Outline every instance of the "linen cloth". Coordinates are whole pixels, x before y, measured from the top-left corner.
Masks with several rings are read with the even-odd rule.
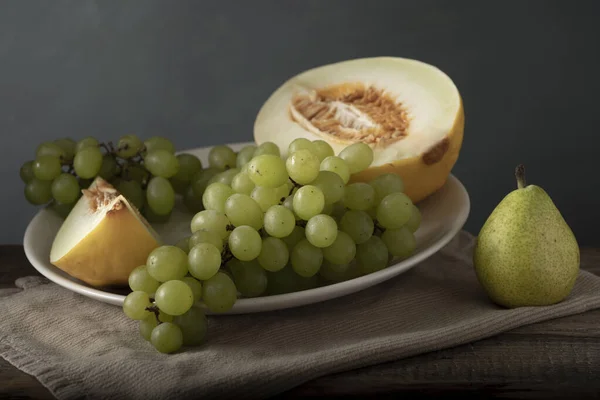
[[[168,355],[160,354],[138,334],[137,322],[127,319],[120,308],[93,300],[67,290],[40,277],[24,277],[17,280],[17,288],[0,290],[0,355],[18,368],[34,376],[59,399],[85,398],[96,399],[181,399],[186,397],[256,399],[278,394],[312,379],[329,374],[399,359],[478,340],[524,325],[581,312],[600,307],[600,278],[582,270],[572,293],[565,301],[553,306],[503,309],[490,301],[476,279],[471,260],[474,237],[463,230],[443,249],[417,266],[393,279],[357,293],[321,303],[284,310],[252,314],[209,317],[209,332],[204,345]]]

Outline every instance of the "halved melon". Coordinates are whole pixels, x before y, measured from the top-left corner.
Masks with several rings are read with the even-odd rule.
[[[368,169],[352,176],[351,181],[368,181],[383,173],[396,173],[403,178],[406,192],[415,203],[422,200],[443,186],[459,155],[463,140],[464,114],[461,96],[453,81],[438,68],[416,60],[390,57],[377,57],[344,61],[315,68],[301,73],[288,80],[271,95],[259,111],[254,126],[254,139],[258,145],[268,141],[275,142],[285,154],[290,143],[297,138],[328,141],[337,155],[344,147],[359,141],[366,143],[374,150],[374,161]]]
[[[130,272],[139,265],[145,264],[149,253],[161,244],[160,237],[134,206],[111,185],[99,176],[93,182],[76,204],[61,226],[54,239],[50,254],[50,262],[70,275],[95,287],[108,286],[122,286],[127,284]]]

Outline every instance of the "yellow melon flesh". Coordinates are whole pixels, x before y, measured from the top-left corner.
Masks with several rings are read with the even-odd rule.
[[[462,100],[458,90],[450,78],[438,68],[416,60],[390,57],[377,57],[344,61],[319,67],[300,73],[284,83],[272,94],[259,111],[254,126],[254,139],[258,145],[268,141],[277,144],[284,154],[291,142],[297,138],[328,141],[336,154],[354,142],[365,142],[374,150],[374,161],[368,169],[351,177],[351,182],[368,181],[383,173],[396,173],[403,178],[406,192],[415,203],[422,200],[443,186],[459,155],[463,140],[464,116]]]
[[[50,262],[70,275],[94,287],[113,286],[122,286],[127,284],[130,272],[139,265],[145,264],[149,253],[160,244],[160,238],[140,213],[121,195],[109,184],[101,178],[97,178],[81,198],[62,224],[53,242],[50,257]]]

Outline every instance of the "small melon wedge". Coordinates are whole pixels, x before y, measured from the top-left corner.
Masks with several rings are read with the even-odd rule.
[[[351,182],[368,181],[383,173],[396,173],[403,178],[407,195],[416,203],[442,187],[459,156],[463,140],[464,118],[462,99],[456,86],[446,74],[436,67],[416,60],[394,57],[376,57],[344,61],[307,70],[286,81],[268,98],[256,117],[254,128],[254,139],[258,145],[270,141],[278,145],[284,153],[295,138],[328,141],[337,155],[345,147],[356,142],[365,142],[374,150],[374,161],[368,169],[351,177]]]
[[[111,185],[99,176],[93,182],[76,204],[61,226],[54,239],[50,254],[50,262],[70,275],[94,287],[113,286],[122,286],[127,284],[130,272],[139,265],[145,264],[149,253],[161,244],[160,237],[134,206]]]

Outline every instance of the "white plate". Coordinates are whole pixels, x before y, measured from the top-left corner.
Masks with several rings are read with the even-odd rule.
[[[259,312],[281,309],[316,303],[354,293],[390,279],[414,267],[446,245],[462,228],[469,214],[470,202],[467,191],[456,177],[451,174],[446,184],[440,190],[418,205],[422,213],[422,224],[416,233],[417,250],[410,258],[394,264],[381,271],[347,281],[293,293],[238,300],[229,314],[237,314]],[[24,237],[24,248],[26,256],[35,268],[48,279],[72,291],[94,299],[111,304],[121,306],[124,299],[123,294],[96,289],[72,277],[50,264],[49,257],[51,246],[62,220],[51,211],[41,210],[28,225]],[[168,223],[155,226],[158,232],[167,243],[173,243],[190,234],[190,224],[191,214],[176,210]],[[206,166],[209,148],[197,148],[183,151],[198,156]],[[250,143],[237,143],[230,145],[236,151]]]

